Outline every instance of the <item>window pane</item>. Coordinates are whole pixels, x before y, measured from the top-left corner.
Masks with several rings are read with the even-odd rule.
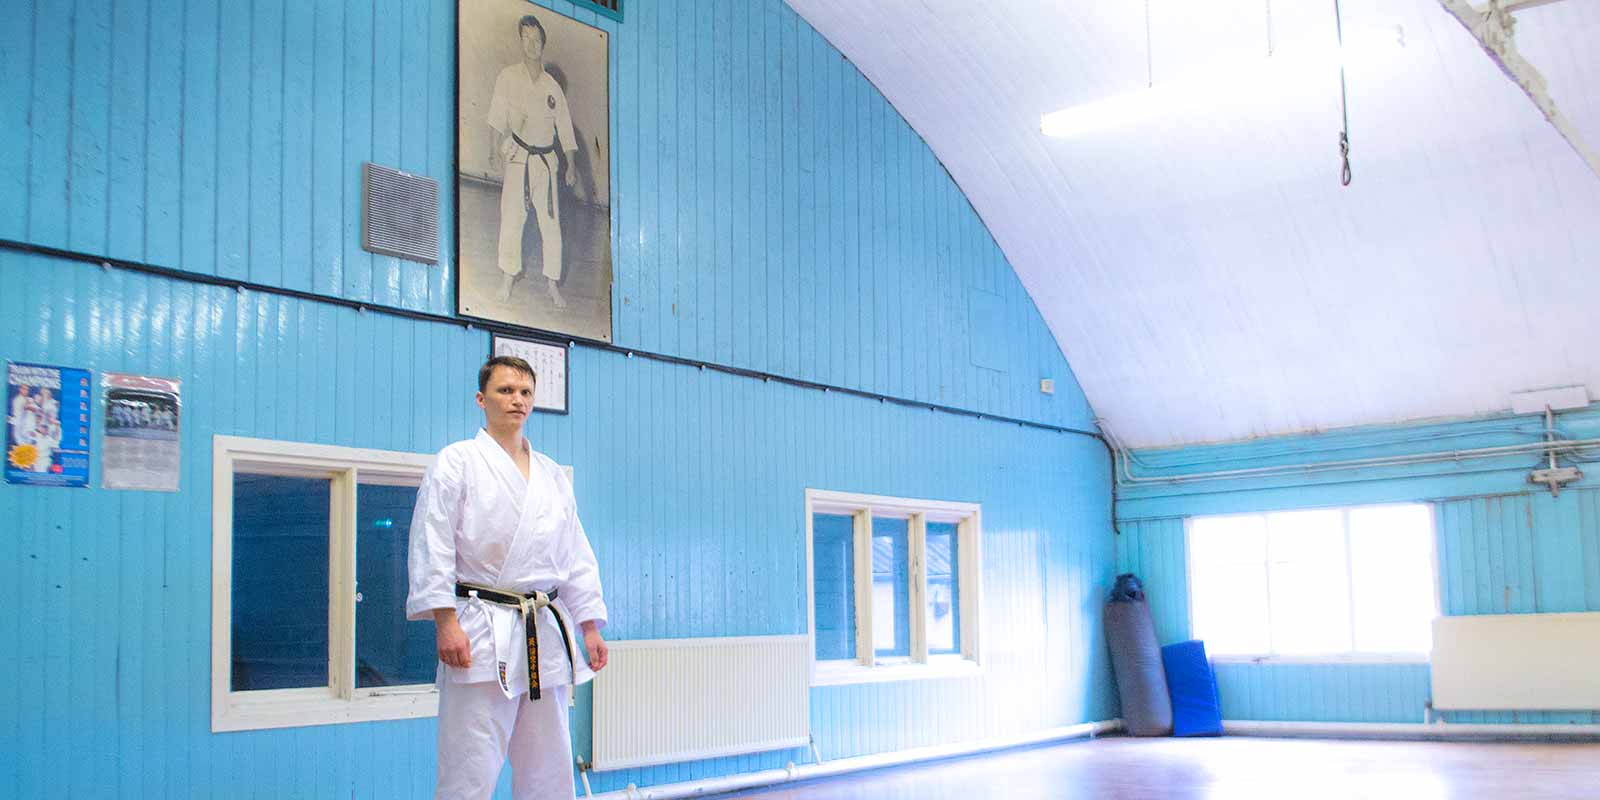
[[[1267,515],[1271,621],[1273,652],[1279,654],[1323,654],[1348,652],[1351,648],[1348,581],[1342,510],[1318,510]]]
[[[909,538],[908,521],[903,519],[873,518],[873,595],[872,618],[874,651],[877,656],[910,656],[909,606]]]
[[[1435,613],[1435,597],[1431,510],[1426,504],[1352,509],[1350,513],[1351,568],[1353,587],[1356,649],[1363,652],[1431,653],[1431,622]]]
[[[1205,641],[1208,652],[1216,654],[1265,654],[1270,652],[1265,569],[1262,564],[1250,565],[1224,565],[1195,570],[1192,592],[1193,611],[1195,626],[1194,636]]]
[[[356,573],[359,601],[356,605],[356,685],[361,688],[434,682],[437,661],[434,627],[430,621],[406,621],[404,605],[408,589],[407,566],[409,527],[417,491],[417,487],[362,484],[357,486]]]
[[[231,637],[232,641],[231,687],[235,691],[328,686],[328,629],[330,480],[323,478],[300,478],[236,473],[234,480]]]
[[[959,579],[957,526],[953,523],[930,522],[926,524],[927,622],[927,641],[929,654],[959,653]]]
[[[1266,570],[1266,528],[1261,516],[1194,518],[1190,527],[1191,595],[1195,637],[1205,640],[1208,651],[1215,654],[1265,654],[1270,652]]]
[[[1191,520],[1191,559],[1201,563],[1264,564],[1266,549],[1265,518],[1259,515],[1197,518]]]
[[[813,518],[813,555],[816,658],[820,660],[854,659],[856,655],[855,640],[855,611],[853,535],[853,519],[846,515],[816,514]]]

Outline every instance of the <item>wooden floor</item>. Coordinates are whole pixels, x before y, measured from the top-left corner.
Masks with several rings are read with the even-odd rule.
[[[1334,741],[1230,737],[1218,739],[1135,739],[1118,737],[840,777],[792,787],[729,795],[752,800],[948,800],[1001,797],[1007,800],[1073,800],[1077,798],[1204,798],[1208,800],[1300,800],[1304,798],[1394,798],[1398,800],[1600,798],[1600,744],[1515,744]]]

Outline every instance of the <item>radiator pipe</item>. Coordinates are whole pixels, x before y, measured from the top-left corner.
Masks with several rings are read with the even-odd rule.
[[[1121,729],[1121,720],[1109,720],[1055,728],[1033,733],[965,743],[918,748],[830,761],[824,764],[803,765],[703,780],[640,788],[630,783],[626,789],[595,795],[595,800],[663,800],[702,797],[793,782],[811,780],[862,771],[978,754],[998,750],[1086,738]]]
[[[588,775],[590,768],[590,764],[580,757],[576,759],[586,798],[592,798],[593,794]]]

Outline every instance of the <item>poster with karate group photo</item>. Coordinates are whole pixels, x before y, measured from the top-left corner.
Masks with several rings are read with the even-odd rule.
[[[12,362],[7,362],[6,394],[5,457],[4,474],[6,483],[28,485],[82,487],[87,485],[90,471],[90,375],[88,371],[66,367]]]
[[[174,379],[104,372],[102,382],[105,411],[105,428],[102,458],[102,486],[109,489],[175,492],[179,490],[180,456],[181,382]]]

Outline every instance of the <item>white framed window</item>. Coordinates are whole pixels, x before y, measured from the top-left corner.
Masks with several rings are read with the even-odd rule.
[[[212,731],[217,732],[435,716],[438,696],[433,684],[436,658],[432,623],[405,621],[407,537],[418,484],[434,456],[216,435],[213,464],[212,663]]]
[[[1222,660],[1353,661],[1426,661],[1431,650],[1431,624],[1438,613],[1432,508],[1426,504],[1398,504],[1188,518],[1186,526],[1191,632],[1206,643],[1208,652]]]
[[[813,686],[977,674],[979,667],[981,572],[981,507],[977,504],[898,498],[807,489],[806,495],[808,594],[808,624],[813,656]]]

